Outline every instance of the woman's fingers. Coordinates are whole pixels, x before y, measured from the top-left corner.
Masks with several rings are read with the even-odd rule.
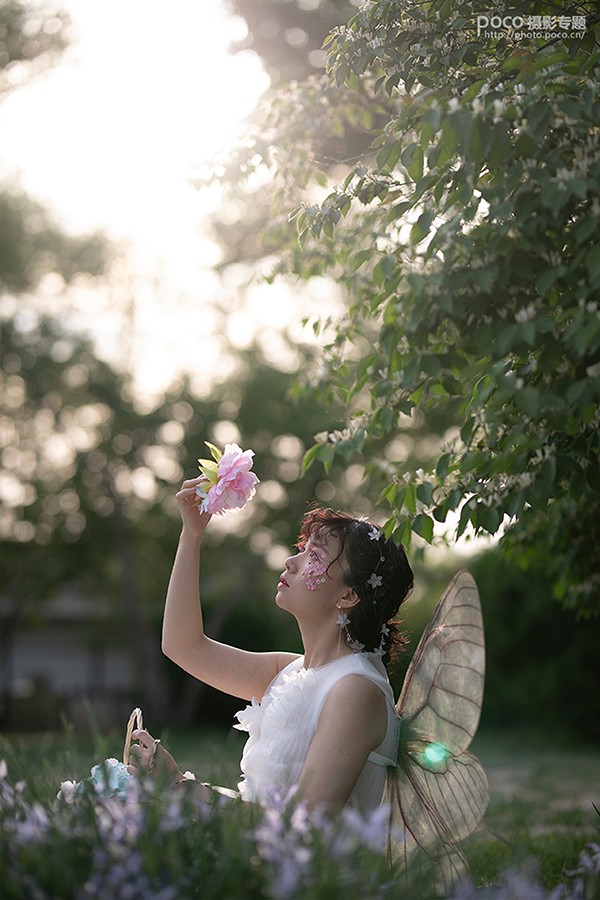
[[[139,746],[131,747],[130,760],[127,768],[130,773],[139,777],[146,774],[148,766],[148,759],[147,761],[144,755],[150,752]]]
[[[205,481],[204,476],[200,476],[195,478],[191,479],[184,480],[181,487],[181,492],[189,489],[195,489],[201,481]]]
[[[154,739],[150,733],[144,729],[133,731],[132,738],[140,742],[131,746],[130,754],[132,766],[137,770],[136,774],[151,774],[155,768],[159,769],[163,774],[176,780],[181,777],[178,765],[172,756],[161,744],[160,740]]]
[[[183,482],[182,488],[176,495],[176,499],[178,503],[182,519],[185,526],[192,533],[202,538],[205,529],[212,516],[208,513],[200,513],[198,507],[201,501],[196,492],[196,487],[202,481],[201,477]]]
[[[146,729],[137,729],[132,732],[132,739],[138,740],[141,745],[145,747],[152,747],[155,741],[155,740]]]
[[[133,757],[133,765],[137,764],[137,768],[143,773],[149,774],[154,767],[160,742],[152,737],[152,736],[146,729],[137,729],[132,732],[132,738],[140,743],[133,744],[130,749],[130,758]]]

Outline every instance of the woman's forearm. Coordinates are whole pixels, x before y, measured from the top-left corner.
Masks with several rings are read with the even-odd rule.
[[[182,531],[168,587],[164,612],[162,636],[162,651],[177,663],[177,657],[192,646],[197,647],[204,637],[202,614],[200,601],[199,580],[200,552],[201,536],[191,532],[184,527]]]

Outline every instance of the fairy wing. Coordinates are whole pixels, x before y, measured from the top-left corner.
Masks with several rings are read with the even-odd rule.
[[[401,720],[398,765],[389,779],[389,799],[392,805],[393,856],[401,855],[406,862],[417,847],[441,866],[444,882],[451,882],[464,875],[465,861],[457,844],[477,827],[485,811],[488,800],[487,777],[477,758],[467,751],[479,723],[484,681],[485,659],[483,623],[478,591],[474,580],[468,572],[462,570],[453,579],[439,602],[421,639],[408,669],[396,708]]]

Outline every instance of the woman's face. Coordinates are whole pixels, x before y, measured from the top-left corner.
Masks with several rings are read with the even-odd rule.
[[[334,532],[322,530],[310,537],[306,545],[300,547],[297,553],[286,560],[285,570],[280,579],[277,590],[276,602],[291,611],[299,612],[306,607],[310,609],[335,607],[337,601],[347,588],[340,559],[341,541]]]

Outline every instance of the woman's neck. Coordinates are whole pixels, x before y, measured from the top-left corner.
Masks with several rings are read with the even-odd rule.
[[[339,659],[352,653],[338,627],[332,632],[328,629],[324,629],[319,632],[311,629],[300,628],[304,649],[304,668],[316,668]]]

